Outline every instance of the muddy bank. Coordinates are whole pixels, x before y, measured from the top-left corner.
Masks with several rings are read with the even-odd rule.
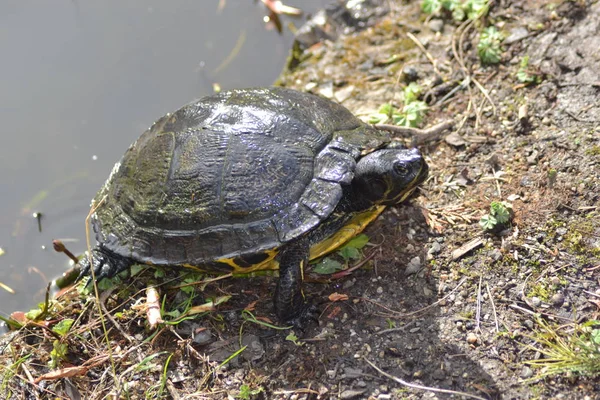
[[[366,231],[371,243],[360,250],[368,261],[339,280],[307,284],[307,294],[320,304],[319,322],[304,332],[279,331],[260,323],[273,319],[270,297],[276,281],[268,277],[220,280],[197,286],[193,294],[158,288],[167,298],[163,319],[176,322],[148,329],[144,302],[146,285],[169,280],[148,270],[99,297],[108,316],[101,320],[95,301],[72,290],[53,303],[46,316],[6,337],[2,346],[3,384],[15,398],[102,398],[106,397],[344,399],[450,398],[450,394],[408,387],[382,373],[429,388],[460,391],[481,398],[599,398],[594,361],[544,377],[557,364],[543,361],[556,354],[553,344],[565,342],[575,361],[586,343],[593,349],[600,301],[600,224],[599,220],[600,166],[599,5],[580,2],[500,2],[478,21],[454,22],[447,12],[427,18],[418,2],[388,2],[389,8],[377,23],[306,47],[278,83],[334,99],[368,121],[387,103],[402,109],[406,87],[413,81],[421,87],[418,99],[428,105],[421,128],[451,120],[453,129],[431,134],[415,131],[396,133],[405,144],[417,143],[428,160],[431,175],[418,196],[402,206],[389,209]],[[494,25],[503,35],[499,64],[483,65],[476,50],[481,30]],[[191,296],[195,305],[232,296],[202,317],[179,321],[180,306]],[[507,222],[485,230],[480,221],[491,214],[491,202],[504,203],[511,211]],[[66,329],[55,328],[71,319]],[[324,280],[313,273],[310,280]]]

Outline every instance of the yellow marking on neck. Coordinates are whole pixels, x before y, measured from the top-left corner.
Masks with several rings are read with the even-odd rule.
[[[377,218],[385,208],[385,206],[376,206],[366,211],[356,214],[345,226],[328,238],[310,247],[309,260],[313,260],[321,257],[335,250],[363,231],[367,225]]]

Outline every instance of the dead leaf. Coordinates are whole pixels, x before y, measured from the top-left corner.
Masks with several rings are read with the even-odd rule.
[[[36,384],[44,380],[55,380],[63,378],[67,378],[77,376],[81,376],[86,374],[90,367],[78,366],[76,367],[70,367],[61,369],[44,374],[34,380],[35,385]]]
[[[254,311],[256,308],[257,301],[254,301],[250,303],[244,308],[244,310],[249,311]]]
[[[328,315],[327,317],[328,319],[332,319],[334,318],[341,313],[341,307],[337,306],[335,307],[333,307],[331,311]]]
[[[331,294],[330,294],[328,298],[331,302],[343,301],[347,301],[349,298],[348,296],[344,294],[340,294],[336,292]]]

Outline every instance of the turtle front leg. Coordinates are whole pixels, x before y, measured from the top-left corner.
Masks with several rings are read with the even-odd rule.
[[[301,241],[291,244],[285,248],[279,258],[279,279],[274,297],[274,307],[279,320],[286,324],[290,324],[299,329],[303,329],[310,320],[315,320],[315,314],[316,308],[310,305],[306,300],[302,290],[302,285],[304,277],[304,270],[308,264],[309,246],[306,241],[302,240]]]

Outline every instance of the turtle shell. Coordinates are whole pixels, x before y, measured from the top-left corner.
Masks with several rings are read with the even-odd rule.
[[[261,256],[255,262],[263,260],[263,255],[303,235],[329,217],[342,197],[342,185],[350,183],[357,160],[363,152],[380,147],[388,141],[387,135],[364,124],[343,107],[326,99],[284,88],[256,88],[228,91],[195,101],[160,119],[131,145],[93,201],[96,208],[92,221],[98,242],[104,248],[116,254],[141,262],[158,265],[201,265],[215,261],[243,256],[252,264],[252,255]]]

